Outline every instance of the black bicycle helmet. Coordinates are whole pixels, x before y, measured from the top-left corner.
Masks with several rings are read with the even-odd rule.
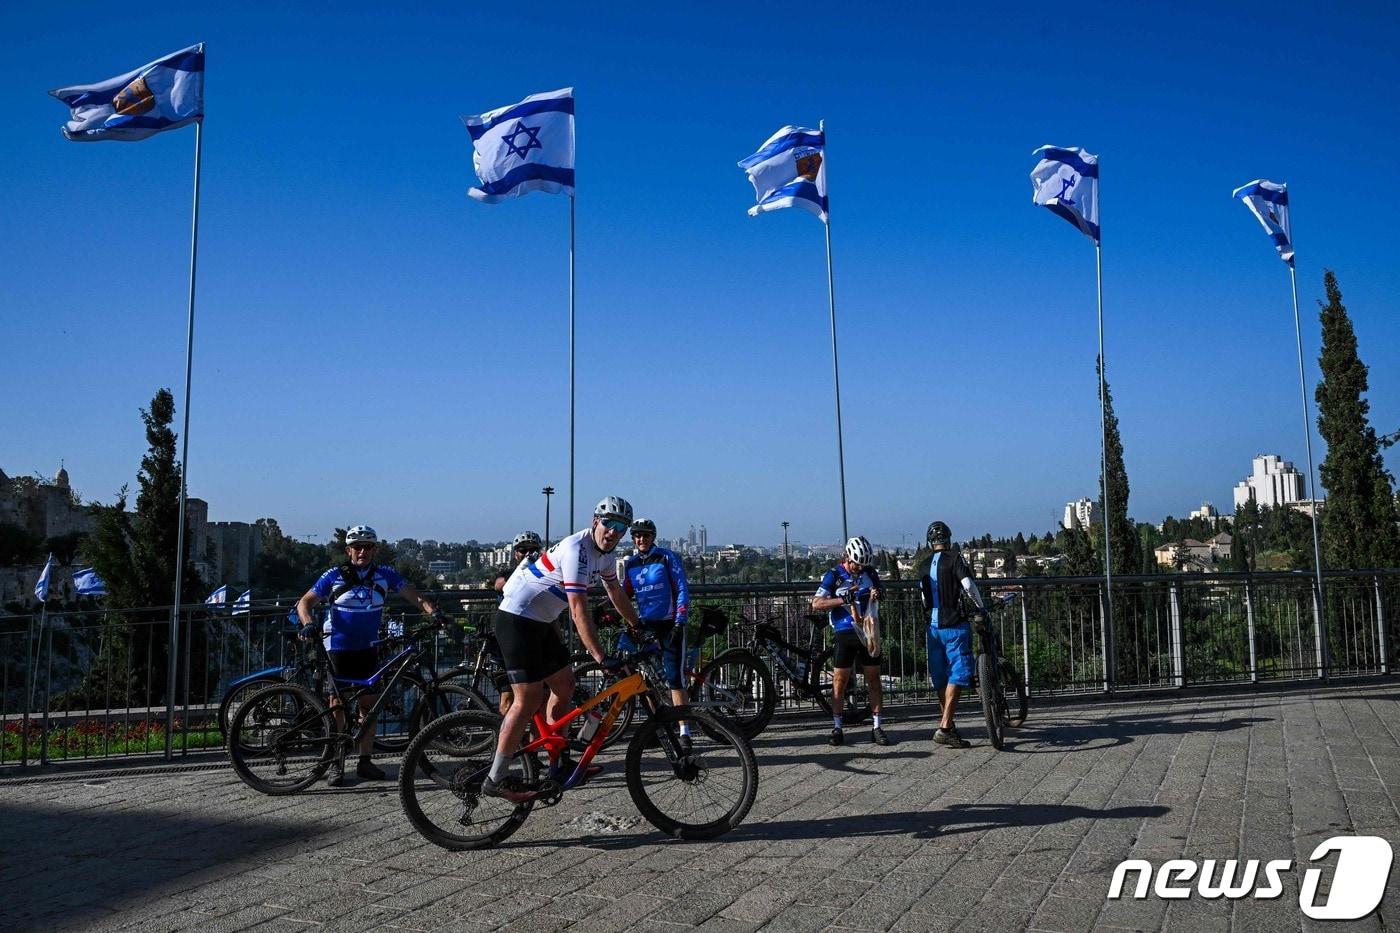
[[[536,533],[532,531],[526,531],[517,535],[514,540],[512,546],[512,550],[540,551],[542,548],[542,542],[540,536]]]
[[[651,519],[638,519],[631,524],[630,531],[634,537],[638,534],[644,534],[656,537],[656,525]]]
[[[935,520],[929,525],[927,531],[927,542],[931,548],[946,548],[951,545],[952,539],[951,530],[945,522]]]

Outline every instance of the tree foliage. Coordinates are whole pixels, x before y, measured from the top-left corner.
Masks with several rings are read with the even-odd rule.
[[[1100,478],[1100,509],[1104,508],[1106,495],[1107,507],[1106,512],[1111,541],[1110,566],[1114,574],[1130,574],[1140,572],[1143,563],[1135,525],[1128,517],[1130,486],[1124,461],[1124,453],[1117,416],[1114,410],[1112,393],[1108,381],[1103,381],[1104,430],[1104,463]],[[1094,550],[1099,554],[1103,553],[1103,524],[1096,523],[1089,531]],[[1100,370],[1096,363],[1096,373]]]

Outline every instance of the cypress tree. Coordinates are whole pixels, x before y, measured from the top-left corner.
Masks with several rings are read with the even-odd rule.
[[[1368,389],[1368,369],[1358,356],[1356,336],[1334,273],[1326,269],[1323,279],[1328,301],[1321,305],[1322,345],[1319,360],[1322,378],[1315,391],[1319,431],[1328,448],[1320,469],[1320,483],[1327,491],[1327,501],[1320,514],[1323,565],[1333,569],[1366,569],[1400,566],[1400,542],[1392,477],[1385,469],[1380,453],[1380,442],[1369,420],[1369,403],[1363,396]]]
[[[1099,505],[1103,509],[1105,489],[1108,496],[1108,522],[1111,535],[1111,548],[1110,563],[1113,574],[1131,574],[1140,572],[1142,564],[1139,541],[1134,523],[1128,518],[1128,505],[1130,486],[1124,462],[1122,442],[1109,383],[1103,382],[1105,419],[1105,471],[1101,469]],[[1103,523],[1094,523],[1089,532],[1095,550],[1099,555],[1103,554]]]

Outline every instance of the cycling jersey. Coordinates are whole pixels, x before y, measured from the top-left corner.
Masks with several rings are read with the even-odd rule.
[[[688,589],[682,562],[674,552],[653,545],[645,554],[635,553],[626,559],[624,585],[629,596],[635,596],[639,618],[646,623],[675,620],[681,625],[685,624],[688,606]]]
[[[564,538],[532,561],[522,561],[506,583],[499,608],[505,612],[542,622],[550,622],[566,607],[571,594],[585,595],[589,586],[596,577],[608,582],[616,582],[615,562],[609,553],[603,552],[596,546],[591,527]]]
[[[851,590],[855,589],[858,608],[862,615],[868,613],[871,593],[879,593],[882,589],[877,572],[871,567],[865,567],[858,576],[853,576],[841,563],[825,573],[816,594],[816,598],[832,598],[844,595]],[[843,604],[828,611],[830,623],[834,631],[855,631],[855,625],[847,606]]]
[[[404,579],[391,567],[381,565],[356,574],[356,580],[344,580],[345,569],[339,567],[326,571],[311,588],[321,600],[329,599],[337,588],[343,590],[333,601],[322,630],[326,648],[333,651],[368,649],[378,637],[386,595],[401,589],[405,584]],[[356,585],[341,587],[342,581]]]
[[[961,606],[961,594],[964,587],[963,581],[967,579],[969,592],[977,592],[971,571],[959,553],[952,551],[935,551],[928,572],[920,580],[924,604],[930,607],[930,625],[945,628],[961,625],[967,621]]]

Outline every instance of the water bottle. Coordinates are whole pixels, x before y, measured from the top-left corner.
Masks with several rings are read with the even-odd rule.
[[[602,722],[603,717],[599,709],[595,707],[585,712],[579,734],[579,740],[587,744],[592,740]]]

